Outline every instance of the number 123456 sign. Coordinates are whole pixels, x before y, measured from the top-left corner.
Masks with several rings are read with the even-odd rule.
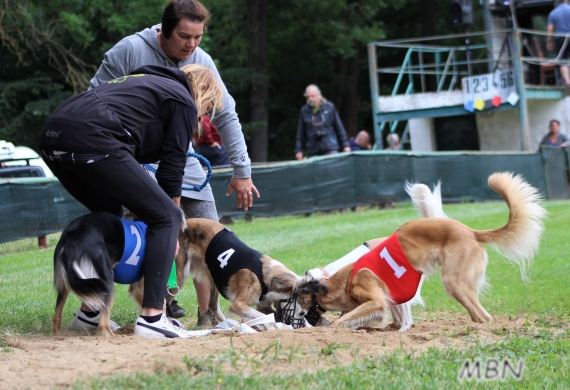
[[[472,101],[478,98],[485,100],[490,100],[496,96],[500,96],[502,101],[506,101],[511,92],[516,92],[516,87],[514,77],[513,70],[505,70],[492,73],[469,77],[462,78],[462,87],[464,99],[465,102]]]

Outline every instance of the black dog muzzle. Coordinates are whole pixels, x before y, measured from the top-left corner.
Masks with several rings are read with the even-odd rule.
[[[305,327],[304,317],[299,319],[295,318],[295,315],[297,303],[297,292],[295,292],[291,298],[279,300],[276,312],[276,321],[281,322],[287,325],[291,325],[295,329]]]

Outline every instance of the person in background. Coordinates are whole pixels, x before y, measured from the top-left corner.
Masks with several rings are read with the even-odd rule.
[[[370,142],[370,137],[369,133],[365,130],[361,130],[355,137],[351,137],[348,142],[352,151],[361,150],[368,150],[372,149],[372,146]]]
[[[557,119],[552,119],[549,123],[549,133],[544,136],[541,141],[539,145],[539,152],[541,146],[560,147],[566,147],[568,142],[568,138],[564,134],[560,134],[560,123]]]
[[[389,133],[386,138],[387,144],[388,146],[384,149],[387,150],[399,150],[400,148],[400,141],[399,137],[397,133]]]
[[[223,144],[223,142],[214,124],[210,120],[209,116],[204,116],[202,123],[202,133],[199,137],[195,135],[193,138],[193,145],[195,152],[201,155],[207,159],[212,167],[230,165],[230,163],[227,152]]]
[[[547,49],[551,51],[554,49],[552,33],[570,34],[570,5],[568,5],[567,0],[555,0],[555,7],[549,14],[547,22],[547,31],[549,34],[546,39],[547,43]],[[565,85],[570,85],[570,71],[568,65],[560,65],[560,72],[564,81]],[[555,47],[557,52],[556,55],[558,56],[564,45],[566,38],[563,36],[556,36],[554,39]],[[564,52],[561,54],[560,59],[570,59],[570,40],[567,41]]]
[[[333,104],[325,99],[316,85],[312,84],[305,89],[305,95],[307,103],[301,108],[300,113],[296,139],[295,156],[297,160],[303,159],[303,149],[306,150],[308,157],[338,153],[340,148],[343,152],[349,152],[351,149],[349,145],[344,127],[336,110]]]
[[[197,64],[205,66],[213,72],[224,93],[223,109],[213,120],[227,150],[233,174],[226,193],[229,197],[235,190],[238,207],[248,210],[253,204],[253,196],[261,196],[251,180],[251,165],[241,127],[235,109],[235,102],[228,92],[211,57],[199,47],[211,14],[204,5],[195,0],[170,0],[163,11],[161,23],[124,38],[107,52],[101,65],[90,83],[90,89],[116,78],[129,74],[135,69],[144,65],[160,65],[175,68],[180,68],[189,64]],[[183,190],[180,202],[181,207],[187,217],[198,217],[219,220],[211,187],[208,185],[199,192]],[[198,303],[198,318],[197,325],[211,327],[215,325],[215,317],[209,309],[210,287],[207,282],[194,281]],[[190,187],[202,184],[206,177],[202,167],[197,159],[191,157],[187,159],[185,170],[183,185]],[[174,300],[170,308],[174,317],[178,318],[185,315],[185,311]],[[193,151],[191,143],[188,151]]]

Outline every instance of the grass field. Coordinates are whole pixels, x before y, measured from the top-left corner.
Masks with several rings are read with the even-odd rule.
[[[541,331],[531,331],[529,327],[523,327],[513,336],[511,332],[499,343],[480,343],[466,350],[446,349],[431,349],[416,355],[400,351],[379,356],[375,359],[363,359],[346,368],[338,368],[313,374],[274,375],[269,366],[262,366],[247,375],[226,375],[218,371],[212,359],[201,362],[200,369],[187,372],[161,373],[151,376],[138,374],[77,384],[77,388],[157,388],[249,388],[253,389],[312,388],[348,389],[357,388],[537,388],[570,388],[570,334],[568,330],[570,315],[570,263],[568,253],[570,245],[570,201],[549,201],[542,204],[549,212],[540,251],[530,270],[531,283],[524,284],[516,267],[490,249],[487,276],[492,287],[481,299],[483,306],[493,315],[532,317],[541,327]],[[255,218],[252,223],[239,220],[230,227],[248,245],[282,262],[299,274],[317,265],[325,265],[342,256],[367,239],[389,235],[401,224],[417,216],[408,202],[393,209],[371,209],[358,212],[319,214],[308,217]],[[53,246],[47,249],[0,256],[0,353],[11,353],[3,340],[10,334],[49,335],[55,300],[52,271]],[[476,229],[489,229],[501,226],[507,221],[508,209],[502,202],[443,205],[448,216]],[[491,358],[516,362],[523,360],[525,368],[522,378],[490,381],[457,381],[459,367],[464,360],[486,360]],[[422,295],[426,303],[425,308],[414,308],[414,317],[433,317],[459,312],[465,315],[465,309],[445,294],[438,277],[434,275],[423,284]],[[117,294],[112,318],[121,325],[133,323],[140,311],[127,295],[127,286],[117,286]],[[188,324],[195,323],[196,294],[189,287],[180,296],[181,305],[189,311]],[[64,323],[69,323],[80,301],[71,296],[64,312]],[[196,363],[188,362],[188,367],[196,367]],[[223,310],[228,303],[222,300]]]

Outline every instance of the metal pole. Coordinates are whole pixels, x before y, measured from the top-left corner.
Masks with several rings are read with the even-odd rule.
[[[376,48],[374,43],[369,43],[368,47],[369,80],[370,82],[371,100],[374,131],[375,140],[374,149],[383,150],[382,130],[379,122],[376,116],[380,111],[379,102],[379,89],[378,78],[377,63]]]
[[[519,95],[519,117],[521,141],[521,150],[526,151],[530,151],[530,128],[528,118],[528,111],[525,88],[524,78],[524,74],[521,59],[520,31],[513,29],[512,36],[512,56],[513,70],[515,77],[518,95]]]

